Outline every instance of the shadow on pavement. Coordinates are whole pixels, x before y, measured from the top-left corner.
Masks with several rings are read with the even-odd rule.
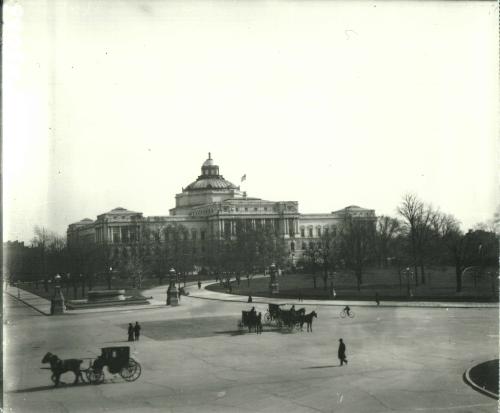
[[[341,367],[338,365],[327,365],[323,366],[314,366],[301,368],[304,369],[315,369],[330,368]]]
[[[220,335],[227,335],[234,336],[243,335],[249,332],[245,331],[246,330],[229,330],[227,331],[216,331],[213,333]]]
[[[27,393],[44,391],[49,390],[61,390],[73,388],[77,387],[88,386],[91,384],[87,382],[83,383],[80,382],[76,384],[60,382],[60,383],[57,387],[53,385],[47,385],[28,388],[15,390],[6,393]],[[108,384],[112,384],[112,382],[106,382],[99,385]]]

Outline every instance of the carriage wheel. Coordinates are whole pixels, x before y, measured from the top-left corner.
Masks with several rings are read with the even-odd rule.
[[[265,317],[265,321],[269,323],[270,321],[271,323],[272,318],[270,313],[267,311],[264,317]]]
[[[132,358],[129,358],[128,365],[122,368],[120,372],[120,376],[125,380],[131,382],[136,380],[140,377],[142,369],[141,370],[141,365]]]
[[[88,380],[91,384],[96,384],[94,385],[101,384],[104,380],[104,373],[102,370],[92,369],[94,368],[89,368],[86,372],[86,376]]]

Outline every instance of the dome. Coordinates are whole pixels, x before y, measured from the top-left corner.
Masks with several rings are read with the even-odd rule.
[[[237,186],[223,178],[220,174],[219,176],[206,177],[204,176],[200,177],[195,181],[188,185],[184,190],[192,190],[215,189],[238,189]]]
[[[202,174],[198,176],[197,180],[188,185],[183,191],[213,189],[217,190],[238,189],[238,187],[229,181],[225,180],[223,176],[219,174],[219,168],[211,157],[211,153],[209,151],[208,157],[202,165],[201,170]]]

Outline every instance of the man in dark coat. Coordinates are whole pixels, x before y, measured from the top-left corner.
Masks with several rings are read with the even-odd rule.
[[[349,362],[347,361],[345,351],[346,353],[346,347],[344,343],[342,338],[339,339],[339,340],[338,357],[340,361],[340,365],[342,366],[345,361],[346,364]]]
[[[128,330],[128,341],[134,341],[134,328],[132,324],[133,323],[129,323]]]
[[[136,322],[134,327],[134,331],[135,341],[139,341],[141,327],[137,321]]]

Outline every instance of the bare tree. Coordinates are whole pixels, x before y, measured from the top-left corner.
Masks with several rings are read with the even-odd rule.
[[[405,223],[410,243],[411,254],[415,275],[415,282],[418,287],[418,267],[420,267],[422,285],[426,283],[425,272],[425,256],[429,246],[429,240],[431,236],[431,231],[432,221],[435,219],[436,213],[431,206],[426,206],[415,194],[407,194],[403,196],[403,201],[397,209],[398,213],[405,219]]]
[[[340,232],[341,248],[341,256],[344,260],[347,267],[353,271],[356,277],[358,292],[363,282],[363,272],[365,265],[369,260],[373,254],[375,241],[375,224],[373,220],[354,217],[346,212]]]
[[[400,221],[395,218],[383,215],[378,217],[376,225],[376,246],[378,257],[378,262],[380,267],[386,266],[388,258],[394,256],[394,251],[390,251],[394,248],[394,243],[397,237],[400,233],[401,225]]]

